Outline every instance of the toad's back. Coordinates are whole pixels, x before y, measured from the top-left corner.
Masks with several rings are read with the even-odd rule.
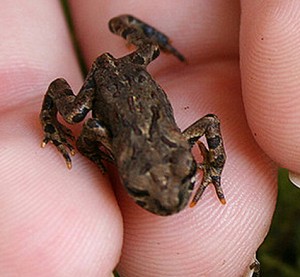
[[[181,132],[175,123],[172,108],[164,92],[161,88],[152,78],[150,74],[146,71],[144,66],[126,61],[126,58],[116,59],[107,53],[97,59],[97,74],[94,74],[96,91],[93,108],[93,117],[99,118],[110,132],[114,139],[120,137],[129,139],[129,133],[133,133],[137,136],[142,136],[147,139],[151,140],[154,135],[162,135],[169,130],[173,132]]]

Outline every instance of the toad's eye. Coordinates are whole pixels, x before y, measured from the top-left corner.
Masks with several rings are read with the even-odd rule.
[[[134,197],[143,197],[150,196],[149,192],[145,190],[139,190],[135,188],[129,187],[127,187],[127,189],[128,193]]]

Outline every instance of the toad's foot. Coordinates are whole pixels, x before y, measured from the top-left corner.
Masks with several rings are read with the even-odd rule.
[[[219,199],[222,204],[226,204],[226,202],[224,194],[221,185],[221,174],[222,170],[223,169],[218,166],[214,166],[215,161],[213,156],[212,158],[210,154],[210,153],[202,142],[198,141],[197,143],[202,154],[203,158],[203,163],[198,164],[198,166],[202,171],[203,169],[203,178],[201,183],[195,194],[191,203],[190,206],[191,207],[195,206],[196,204],[200,199],[205,190],[209,184],[213,184],[215,188],[217,195]]]
[[[44,148],[48,142],[53,143],[58,150],[63,156],[66,162],[68,168],[71,169],[72,165],[71,159],[69,153],[69,151],[71,155],[75,155],[74,147],[67,141],[70,140],[74,140],[74,136],[72,134],[71,130],[61,124],[55,119],[51,119],[47,113],[48,112],[44,110],[41,114],[40,116],[44,132],[44,138],[41,145]]]

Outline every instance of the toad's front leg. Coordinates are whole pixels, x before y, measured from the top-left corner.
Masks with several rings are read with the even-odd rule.
[[[216,115],[208,114],[202,118],[197,121],[185,130],[184,129],[183,134],[192,146],[197,142],[198,145],[203,156],[203,163],[199,164],[199,168],[203,170],[203,178],[201,183],[191,203],[191,206],[194,206],[199,200],[206,188],[209,184],[213,184],[215,188],[218,197],[221,203],[224,204],[226,203],[223,191],[221,185],[221,174],[225,163],[226,157],[222,138],[220,128],[220,124],[219,120]],[[208,150],[202,142],[198,141],[204,134],[208,145]]]
[[[73,124],[81,121],[92,107],[93,96],[94,92],[92,78],[87,78],[82,88],[77,96],[74,95],[68,83],[64,79],[60,78],[53,81],[50,85],[45,95],[40,116],[40,121],[42,125],[44,133],[44,138],[42,143],[42,147],[45,147],[48,142],[53,143],[63,156],[67,164],[68,169],[72,167],[71,160],[69,155],[69,151],[74,155],[74,149],[68,141],[74,139],[71,130],[62,125],[57,119],[57,112],[59,112],[66,122]]]
[[[77,147],[81,154],[82,154],[88,158],[98,166],[103,173],[107,170],[102,162],[104,160],[113,163],[115,162],[114,159],[111,148],[111,137],[108,131],[101,123],[97,118],[90,118],[85,123],[82,131],[76,143]]]

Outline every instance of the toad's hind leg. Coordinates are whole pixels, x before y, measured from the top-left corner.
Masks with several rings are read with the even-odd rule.
[[[114,18],[109,21],[109,27],[112,33],[119,35],[125,39],[130,43],[135,45],[139,48],[149,43],[152,44],[157,44],[162,51],[169,53],[177,57],[180,61],[185,62],[185,57],[181,53],[172,46],[169,38],[164,34],[153,27],[142,21],[130,15],[121,15]],[[159,55],[156,53],[156,57]]]
[[[90,118],[84,125],[81,133],[76,143],[77,148],[79,152],[88,158],[93,162],[100,168],[103,173],[106,171],[104,164],[102,162],[103,160],[114,163],[114,159],[111,153],[110,138],[107,131],[105,127],[103,127],[98,119],[94,118]],[[103,151],[101,147],[105,149]]]
[[[201,184],[196,193],[191,203],[191,206],[194,206],[199,200],[206,188],[209,184],[213,184],[215,188],[218,197],[221,203],[224,204],[226,203],[223,191],[221,185],[221,174],[225,163],[226,157],[222,138],[220,128],[220,124],[219,120],[216,115],[208,114],[202,118],[197,121],[185,130],[184,129],[183,134],[192,146],[197,142],[198,145],[203,156],[203,163],[199,164],[199,168],[203,170],[203,178]],[[202,142],[198,141],[204,134],[208,145],[208,150]]]

